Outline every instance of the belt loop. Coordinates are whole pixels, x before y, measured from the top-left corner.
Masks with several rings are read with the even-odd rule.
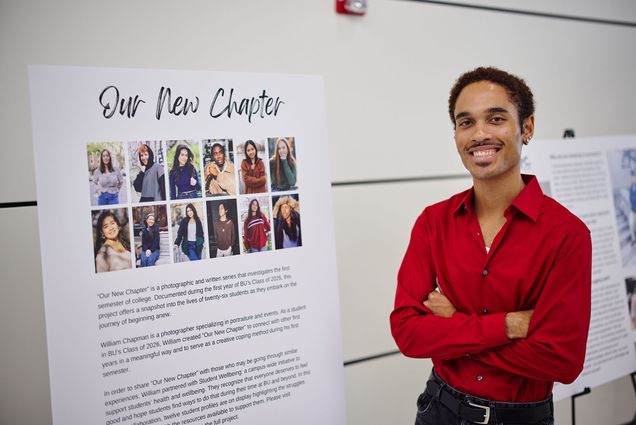
[[[444,389],[444,388],[446,385],[445,381],[438,385],[437,395],[436,393],[435,396],[436,400],[440,401],[441,399],[441,394]]]

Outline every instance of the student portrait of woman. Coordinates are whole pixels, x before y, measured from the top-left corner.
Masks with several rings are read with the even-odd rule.
[[[148,213],[144,220],[144,226],[142,231],[141,242],[140,267],[147,267],[155,265],[160,254],[160,235],[159,226],[156,222],[156,217],[154,213]]]
[[[252,199],[249,204],[247,215],[244,221],[243,236],[243,242],[246,249],[249,253],[268,251],[268,237],[271,227],[266,215],[262,213],[258,199]]]
[[[273,210],[275,219],[275,245],[276,249],[281,249],[301,246],[302,244],[300,221],[300,217],[299,202],[291,196],[281,196],[276,202]]]
[[[95,227],[95,265],[97,273],[128,269],[132,267],[130,247],[129,241],[125,234],[126,232],[116,214],[111,210],[103,210],[98,218]]]
[[[262,159],[258,157],[257,147],[254,141],[250,140],[247,140],[244,145],[244,151],[245,159],[242,160],[241,167],[241,177],[244,185],[243,190],[244,194],[262,193],[268,191],[266,186],[267,180],[265,167]]]
[[[297,172],[296,163],[292,150],[290,140],[283,138],[275,139],[274,152],[269,161],[272,191],[283,191],[296,189]]]
[[[119,203],[119,191],[125,181],[119,169],[113,166],[113,156],[109,149],[102,149],[100,153],[99,167],[94,170],[92,180],[96,187],[97,205],[114,205]]]
[[[179,144],[175,151],[172,168],[169,173],[170,193],[171,199],[187,199],[200,197],[201,186],[196,168],[193,163],[194,155],[191,149],[186,144]]]
[[[185,216],[180,222],[176,238],[174,244],[176,247],[180,247],[181,251],[192,261],[200,260],[202,257],[202,252],[204,244],[204,237],[203,226],[196,209],[193,204],[190,203],[186,205],[186,211]]]
[[[234,255],[234,249],[238,247],[237,238],[238,230],[236,222],[232,218],[236,212],[236,204],[234,200],[224,200],[226,201],[212,202],[208,202],[208,223],[213,222],[213,230],[212,237],[209,238],[211,246],[210,255],[213,257],[224,257]],[[212,249],[212,243],[214,240],[214,252]]]
[[[138,150],[139,167],[140,171],[136,176],[133,183],[133,187],[140,197],[139,202],[148,202],[165,200],[165,176],[163,166],[154,162],[154,154],[151,148],[147,144],[142,144]]]

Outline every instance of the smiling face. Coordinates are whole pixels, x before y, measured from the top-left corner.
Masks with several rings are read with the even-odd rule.
[[[148,227],[152,227],[155,223],[155,217],[153,215],[149,215],[146,220],[146,223]]]
[[[253,199],[250,204],[250,209],[253,215],[254,214],[255,214],[259,207],[257,200]]]
[[[499,179],[508,177],[517,178],[520,173],[520,166],[521,148],[524,140],[531,136],[534,128],[534,119],[532,115],[524,121],[523,129],[519,127],[519,120],[517,108],[509,99],[505,89],[501,86],[488,81],[480,81],[466,86],[461,92],[457,100],[454,113],[456,122],[455,131],[455,141],[458,152],[464,165],[475,180]]]
[[[185,166],[185,165],[187,162],[189,157],[187,149],[183,148],[179,151],[178,158],[178,162],[181,167]]]
[[[102,163],[106,165],[110,163],[111,159],[111,156],[108,150],[104,150],[102,153],[101,157]]]
[[[148,163],[149,155],[148,151],[141,151],[139,155],[142,165],[146,166]]]
[[[279,157],[284,158],[286,158],[288,154],[288,149],[287,145],[283,140],[279,141],[277,148],[277,150]]]
[[[186,213],[187,217],[192,218],[193,218],[194,214],[194,212],[192,208],[188,207],[187,206]]]
[[[119,232],[119,226],[115,220],[112,216],[107,216],[102,223],[101,232],[105,239],[110,240],[117,240]]]

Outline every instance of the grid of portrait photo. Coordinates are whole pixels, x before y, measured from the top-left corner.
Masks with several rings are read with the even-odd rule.
[[[266,137],[250,139],[154,140],[88,143],[86,147],[95,273],[135,269],[285,249],[302,246],[300,214],[299,177],[295,137]]]

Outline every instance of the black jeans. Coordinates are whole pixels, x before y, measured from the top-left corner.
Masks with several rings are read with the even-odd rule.
[[[430,394],[425,390],[419,397],[417,401],[417,413],[415,425],[471,425],[474,423],[458,416],[438,400],[436,394]],[[476,397],[470,395],[459,391],[449,386],[432,370],[429,380],[433,380],[444,387],[448,391],[454,395],[463,399],[467,402],[471,402],[486,406],[490,406],[492,409],[501,408],[513,408],[534,407],[548,403],[552,406],[552,398],[533,403],[513,403],[497,402]],[[496,413],[493,409],[489,423],[491,425],[522,425],[520,423],[505,422],[499,421],[496,417]],[[550,425],[554,425],[554,419],[552,414],[549,418],[538,422],[524,422],[523,425]]]

